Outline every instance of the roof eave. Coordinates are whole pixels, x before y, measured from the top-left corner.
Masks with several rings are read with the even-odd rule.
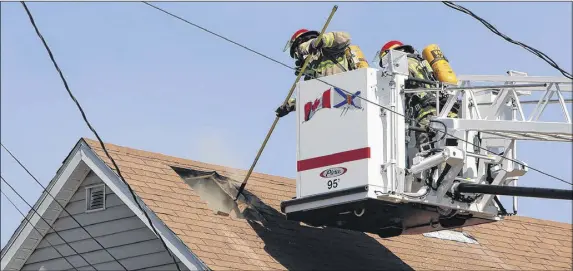
[[[76,143],[76,144],[68,154],[62,163],[62,166],[57,170],[56,174],[49,183],[45,190],[42,193],[39,198],[33,206],[33,209],[37,209],[43,200],[48,196],[47,191],[51,189],[54,185],[56,181],[61,176],[63,169],[67,167],[72,159],[73,156],[77,151],[79,149],[80,143],[83,139],[82,139]],[[2,248],[1,252],[1,256],[3,259],[6,252],[6,248],[10,247],[13,243],[15,238],[19,235],[23,228],[27,223],[27,219],[30,219],[34,212],[31,208],[27,215],[25,220],[23,217],[20,224],[4,247]]]

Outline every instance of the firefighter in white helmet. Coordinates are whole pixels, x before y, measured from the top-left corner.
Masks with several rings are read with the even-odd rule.
[[[290,50],[290,55],[295,61],[296,70],[295,75],[299,75],[301,69],[306,57],[312,57],[305,71],[304,80],[308,80],[312,79],[344,72],[352,69],[349,59],[345,56],[345,51],[350,45],[350,35],[346,32],[328,32],[323,34],[321,39],[314,42],[319,35],[319,32],[305,29],[300,29],[294,33],[283,51]],[[276,116],[282,117],[295,110],[295,98],[290,98],[287,104],[279,106],[276,110]]]

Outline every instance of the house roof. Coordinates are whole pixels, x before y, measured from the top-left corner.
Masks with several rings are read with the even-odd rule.
[[[562,223],[517,216],[493,223],[463,228],[478,244],[453,241],[419,235],[406,235],[382,239],[376,235],[331,228],[316,228],[286,220],[280,210],[280,202],[295,197],[295,180],[259,173],[252,173],[246,192],[259,200],[256,208],[265,219],[256,221],[215,214],[207,203],[176,172],[172,167],[177,167],[216,172],[231,179],[242,180],[247,171],[178,158],[106,143],[106,148],[118,165],[123,175],[132,188],[155,213],[185,244],[197,257],[213,270],[268,270],[287,269],[291,270],[374,269],[408,270],[417,269],[445,270],[456,269],[484,270],[488,269],[567,270],[572,269],[572,224]],[[109,167],[114,168],[96,140],[84,139],[90,147]]]

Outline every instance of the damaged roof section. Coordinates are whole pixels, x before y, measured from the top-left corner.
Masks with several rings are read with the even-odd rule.
[[[237,181],[219,174],[215,171],[201,171],[193,169],[171,166],[172,169],[183,179],[185,183],[191,187],[208,206],[212,209],[215,214],[226,216],[232,216],[236,218],[241,218],[260,221],[262,218],[255,205],[251,197],[246,196],[247,193],[245,189],[235,202],[238,191]]]

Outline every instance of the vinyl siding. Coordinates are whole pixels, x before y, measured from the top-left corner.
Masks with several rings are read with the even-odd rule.
[[[98,270],[124,270],[108,253],[109,252],[129,270],[176,270],[172,259],[163,246],[161,242],[143,223],[110,189],[106,187],[105,210],[86,213],[85,187],[102,183],[100,179],[94,174],[90,172],[65,208],[98,242],[106,248],[106,251],[88,235],[66,212],[62,212],[52,227],[79,253]],[[94,270],[64,242],[54,231],[50,230],[40,243],[21,270],[74,270],[53,248],[50,243],[57,248],[59,252],[79,270]],[[182,270],[189,270],[184,266],[179,261],[179,265]]]

